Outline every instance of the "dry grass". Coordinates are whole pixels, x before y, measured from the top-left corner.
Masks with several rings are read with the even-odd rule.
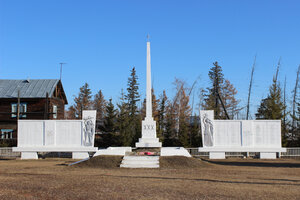
[[[122,169],[115,167],[110,168],[104,167],[97,168],[93,167],[69,167],[65,165],[73,160],[67,159],[49,159],[32,161],[10,160],[0,160],[0,199],[296,199],[300,197],[300,160],[284,160],[268,161],[252,160],[230,159],[219,161],[213,161],[185,160],[177,157],[177,161],[169,158],[161,158],[161,169]],[[116,164],[118,158],[112,158]]]

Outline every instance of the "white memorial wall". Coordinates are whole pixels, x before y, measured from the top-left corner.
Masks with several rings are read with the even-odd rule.
[[[96,111],[93,110],[89,111],[83,111],[83,120],[18,120],[18,142],[17,146],[12,150],[16,151],[21,152],[21,159],[37,159],[37,152],[73,152],[73,158],[78,159],[89,157],[88,152],[96,152],[98,148],[94,147],[95,124],[96,120]]]
[[[276,158],[276,152],[281,152],[286,150],[282,148],[281,139],[281,120],[214,120],[213,111],[209,110],[210,111],[200,111],[200,115],[202,134],[203,148],[199,148],[199,151],[205,152],[210,152],[210,158],[225,158],[225,152],[260,152],[260,158]]]

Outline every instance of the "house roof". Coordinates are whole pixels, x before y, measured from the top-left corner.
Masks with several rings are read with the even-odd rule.
[[[18,91],[20,91],[20,98],[46,98],[46,93],[48,93],[50,99],[52,97],[55,89],[57,85],[61,81],[58,79],[43,79],[21,80],[10,80],[0,79],[0,98],[18,98]]]

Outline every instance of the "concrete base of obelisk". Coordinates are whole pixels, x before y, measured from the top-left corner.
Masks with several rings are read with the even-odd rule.
[[[142,138],[139,138],[139,142],[136,143],[136,147],[140,148],[145,147],[162,147],[162,144],[156,136],[156,121],[153,120],[153,118],[147,118],[146,116],[145,120],[142,121]]]

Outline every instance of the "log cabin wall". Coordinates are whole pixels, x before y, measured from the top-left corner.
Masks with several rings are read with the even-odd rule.
[[[55,119],[57,120],[65,118],[64,113],[65,115],[65,104],[68,103],[61,83],[62,82],[58,81],[52,94],[47,95],[50,97],[38,98],[20,98],[20,105],[26,103],[26,113],[20,113],[20,119],[40,120],[45,119]],[[12,104],[18,104],[18,98],[0,98],[0,141],[1,139],[1,132],[7,130],[12,130],[13,139],[17,139],[17,119],[16,114],[12,114]],[[55,114],[53,112],[53,107],[56,106],[57,110],[56,118],[54,118]],[[0,143],[1,145],[1,140]]]

